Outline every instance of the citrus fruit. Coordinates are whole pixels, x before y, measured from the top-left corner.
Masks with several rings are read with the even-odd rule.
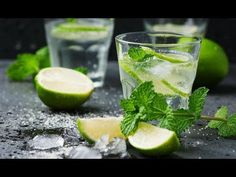
[[[53,67],[49,68],[42,69],[35,77],[36,88],[39,97],[43,103],[49,107],[54,109],[65,110],[70,110],[75,109],[79,107],[89,98],[92,93],[94,89],[93,82],[85,75],[79,72],[70,69],[58,67]]]

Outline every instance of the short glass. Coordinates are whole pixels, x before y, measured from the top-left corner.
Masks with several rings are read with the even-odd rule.
[[[200,36],[202,37],[205,36],[207,28],[208,20],[207,18],[148,18],[143,20],[144,24],[145,30],[149,32],[156,32],[161,31],[178,33],[191,35]]]
[[[120,78],[122,85],[124,98],[129,98],[133,89],[137,87],[141,83],[147,81],[152,81],[156,92],[166,95],[168,103],[174,108],[181,108],[188,109],[188,99],[191,93],[193,84],[196,74],[198,62],[201,39],[200,37],[193,37],[175,33],[159,32],[152,33],[150,32],[133,32],[119,35],[115,38],[120,72]]]
[[[101,87],[104,83],[104,79],[107,67],[108,58],[108,54],[110,46],[113,33],[114,25],[114,19],[92,18],[82,18],[80,19],[55,19],[51,20],[49,19],[45,20],[45,25],[47,40],[50,52],[51,59],[51,63],[53,67],[62,67],[74,69],[74,68],[81,67],[88,71],[88,75],[94,83],[94,87]]]

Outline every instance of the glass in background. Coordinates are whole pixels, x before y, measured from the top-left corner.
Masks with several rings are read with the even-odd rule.
[[[207,28],[208,20],[207,18],[148,18],[143,20],[144,24],[145,30],[149,32],[159,32],[157,31],[168,32],[180,33],[183,34],[192,35],[204,37],[206,33]]]
[[[45,25],[47,41],[49,47],[50,53],[51,62],[53,67],[62,67],[74,69],[78,67],[81,67],[88,72],[87,75],[91,78],[94,83],[94,87],[99,87],[103,86],[106,70],[107,69],[108,55],[114,28],[114,19],[92,18],[80,18],[82,19],[74,18],[66,19],[45,19]]]

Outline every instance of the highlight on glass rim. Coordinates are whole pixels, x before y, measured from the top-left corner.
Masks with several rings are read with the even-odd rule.
[[[139,18],[135,20],[128,18],[71,18],[39,18],[3,19],[1,35],[6,37],[2,40],[2,55],[0,59],[0,129],[1,134],[0,159],[174,159],[203,159],[236,158],[236,103],[236,82],[235,75],[236,68],[234,46],[231,42],[235,39],[236,19],[190,18]],[[25,34],[16,38],[20,30]],[[224,23],[225,28],[219,28]]]

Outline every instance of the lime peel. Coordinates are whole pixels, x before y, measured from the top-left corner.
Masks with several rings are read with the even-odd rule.
[[[175,151],[180,147],[180,143],[175,132],[165,129],[157,127],[147,123],[141,122],[140,122],[137,130],[134,134],[128,137],[128,139],[129,143],[141,153],[147,155],[152,156],[156,156],[167,155]]]

